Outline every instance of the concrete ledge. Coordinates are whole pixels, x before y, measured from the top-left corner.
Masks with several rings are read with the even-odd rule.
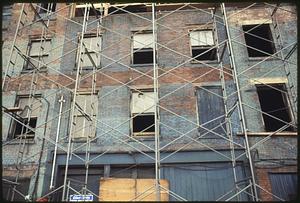
[[[278,133],[270,132],[248,132],[247,135],[250,136],[268,136],[272,134],[274,134],[271,136],[297,136],[298,134],[298,132],[292,132],[286,131],[288,132],[276,132]],[[244,133],[237,133],[237,136],[244,136]]]

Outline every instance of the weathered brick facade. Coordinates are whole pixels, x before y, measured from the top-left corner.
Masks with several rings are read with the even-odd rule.
[[[289,57],[291,77],[288,78],[284,68],[286,64],[280,58],[280,52],[273,59],[257,58],[249,58],[242,26],[252,24],[270,24],[271,34],[277,51],[286,46],[290,47],[282,51],[283,56],[287,55],[293,44],[297,39],[297,18],[294,4],[283,4],[277,11],[276,16],[278,25],[281,29],[281,45],[277,39],[277,33],[271,17],[274,6],[258,4],[246,10],[248,4],[230,4],[226,7],[233,54],[229,55],[228,48],[227,33],[221,7],[216,7],[214,19],[212,17],[214,5],[201,3],[172,13],[172,8],[177,9],[178,5],[158,7],[155,14],[156,24],[157,50],[156,54],[158,78],[159,116],[160,147],[162,148],[162,157],[174,152],[175,158],[168,159],[162,164],[183,164],[204,163],[215,164],[231,162],[233,146],[237,157],[245,148],[245,136],[236,136],[243,132],[238,103],[242,103],[245,118],[246,130],[252,134],[248,136],[250,146],[256,146],[250,150],[253,154],[254,176],[258,185],[272,193],[268,172],[297,172],[297,137],[293,135],[286,136],[274,135],[256,147],[266,136],[254,134],[266,131],[256,86],[259,79],[276,83],[287,83],[288,79],[294,82],[295,86],[293,90],[297,93],[297,50]],[[68,138],[71,134],[72,103],[77,71],[78,42],[82,29],[83,17],[71,16],[75,6],[68,3],[57,3],[55,12],[49,21],[49,26],[46,30],[41,22],[34,22],[37,17],[30,4],[26,3],[27,20],[16,39],[15,45],[22,54],[28,54],[28,48],[31,39],[39,38],[44,29],[51,40],[50,63],[45,71],[33,73],[24,71],[25,63],[23,58],[15,52],[12,57],[16,64],[8,70],[2,94],[2,105],[7,108],[15,107],[18,96],[29,94],[34,86],[35,94],[41,95],[41,111],[38,118],[35,138],[26,143],[20,178],[31,177],[29,193],[37,186],[36,197],[40,197],[48,193],[49,189],[56,135],[58,131],[59,99],[63,96],[65,101],[62,107],[59,147],[55,176],[56,185],[60,182],[59,170],[65,167]],[[102,25],[98,27],[101,38],[100,66],[95,71],[91,68],[80,72],[78,86],[80,91],[91,91],[94,84],[98,101],[98,109],[96,117],[96,139],[90,143],[89,152],[96,158],[91,167],[116,166],[120,167],[130,163],[125,156],[139,152],[146,157],[134,160],[142,165],[153,164],[153,160],[149,161],[150,154],[155,150],[155,138],[132,140],[131,101],[133,89],[153,88],[153,64],[136,65],[132,61],[132,37],[134,32],[141,30],[152,30],[152,12],[139,12],[133,14],[128,13],[110,14],[102,18]],[[228,119],[232,129],[232,147],[228,133],[223,137],[202,138],[199,128],[200,120],[207,115],[200,114],[199,88],[218,86],[223,95],[225,90],[228,98],[221,98],[229,112]],[[189,32],[193,29],[201,27],[209,28],[215,22],[214,37],[218,39],[221,58],[219,62],[217,60],[197,62],[191,60],[192,50]],[[16,172],[15,163],[19,146],[17,141],[11,141],[14,120],[7,114],[3,112],[2,127],[3,157],[3,176],[13,178]],[[13,6],[9,28],[3,33],[2,58],[2,70],[4,74],[9,61],[9,56],[22,5],[16,2]],[[72,151],[85,159],[86,147],[82,141],[72,143]],[[247,156],[243,155],[236,160],[244,164],[240,179],[250,176]],[[97,29],[97,18],[91,15],[88,20],[87,33],[95,33]],[[291,162],[290,166],[275,167],[257,164],[262,160],[266,161],[270,160],[280,163]],[[85,167],[76,155],[71,155],[70,168]],[[259,198],[264,201],[272,201],[274,197],[258,188]],[[296,110],[297,102],[289,102],[291,111]],[[120,153],[120,162],[109,158]],[[234,73],[232,59],[234,59],[237,77],[237,82]],[[292,125],[297,125],[297,112],[292,121]],[[208,110],[208,114],[221,107],[217,106]],[[241,101],[239,101],[236,91],[240,91]],[[103,160],[96,157],[103,153]],[[240,84],[240,90],[236,89],[236,83]],[[224,73],[224,85],[221,77]],[[183,153],[192,153],[188,157]],[[169,170],[164,169],[164,176]],[[291,95],[290,89],[286,95]],[[146,8],[151,11],[151,7]]]

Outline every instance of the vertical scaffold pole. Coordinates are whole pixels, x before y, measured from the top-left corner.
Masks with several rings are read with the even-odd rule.
[[[82,31],[80,39],[80,44],[79,51],[80,57],[78,57],[77,65],[77,69],[75,85],[74,90],[72,105],[71,113],[70,132],[69,130],[68,144],[66,161],[64,177],[63,188],[62,201],[67,201],[68,199],[67,195],[65,198],[67,186],[67,181],[68,167],[71,150],[72,135],[74,119],[73,113],[74,115],[76,101],[77,91],[78,86],[81,72],[81,57],[82,53],[83,43],[84,34],[86,30],[86,24],[87,8],[88,8],[87,4],[86,4],[84,12],[84,17],[82,27]]]
[[[152,24],[153,44],[153,81],[154,87],[155,115],[155,179],[156,179],[155,183],[156,197],[156,201],[160,201],[160,162],[159,143],[159,131],[158,108],[159,110],[158,104],[159,100],[158,99],[158,75],[156,63],[156,35],[155,16],[155,5],[156,4],[152,3]]]
[[[57,128],[56,138],[55,142],[55,146],[53,158],[53,162],[51,176],[50,185],[50,189],[51,191],[54,187],[53,183],[55,168],[57,152],[58,143],[59,137],[60,127],[62,112],[62,106],[65,101],[63,97],[63,94],[59,100],[60,105],[59,110],[59,114]]]
[[[255,200],[258,200],[258,196],[256,187],[256,183],[254,171],[251,154],[250,151],[249,143],[248,139],[247,132],[246,124],[244,115],[242,103],[240,91],[238,78],[237,76],[237,72],[235,64],[234,54],[233,52],[231,38],[230,34],[230,30],[228,24],[225,5],[223,2],[221,5],[223,12],[224,17],[224,21],[226,29],[228,39],[228,47],[230,51],[230,55],[232,62],[232,71],[234,78],[235,82],[236,80],[236,85],[238,100],[238,104],[241,118],[242,130],[245,136],[246,152],[248,156],[249,161],[250,169],[252,180],[252,186],[254,194]]]

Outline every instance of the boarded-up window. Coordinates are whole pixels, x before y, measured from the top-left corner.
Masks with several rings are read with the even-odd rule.
[[[106,179],[100,179],[99,201],[156,201],[155,179],[141,179],[111,178]],[[160,201],[169,201],[169,196],[168,190],[169,188],[169,184],[167,180],[160,180],[160,185],[167,190],[160,189]]]
[[[246,190],[239,195],[232,197],[238,192],[235,188],[234,174],[233,173],[232,165],[230,162],[224,163],[203,163],[181,164],[174,164],[162,165],[161,171],[161,175],[162,179],[167,179],[169,183],[170,192],[171,191],[178,195],[178,196],[170,196],[170,201],[174,201],[183,200],[178,197],[179,196],[189,201],[216,201],[217,199],[220,201],[225,201],[230,198],[233,197],[230,201],[247,201],[250,200],[251,196],[247,197],[250,191]],[[237,162],[236,169],[236,175],[238,183],[237,183],[240,189],[244,189],[249,183],[247,178],[245,169],[243,165]]]
[[[202,134],[204,138],[217,138],[220,136],[218,136],[213,133],[208,130],[210,130],[223,136],[226,136],[225,124],[224,123],[225,119],[225,115],[224,104],[222,94],[222,90],[220,86],[203,86],[197,90],[198,102],[198,107],[199,121],[200,125],[203,125],[206,129],[199,127],[200,137]]]
[[[153,48],[153,34],[151,33],[147,33],[143,34],[135,34],[133,37],[134,42],[133,43],[135,49],[142,48]]]
[[[76,105],[74,113],[73,131],[72,136],[73,134],[73,138],[78,138],[76,139],[91,137],[89,138],[95,137],[96,131],[96,119],[98,108],[98,100],[96,95],[84,94],[76,96]]]
[[[46,66],[42,64],[48,64],[46,63],[50,62],[49,57],[49,53],[51,49],[51,40],[49,39],[45,40],[47,41],[36,40],[32,40],[29,45],[29,54],[28,54],[31,58],[28,59],[27,64],[25,67],[25,70],[31,70],[38,67],[44,69],[46,68]]]
[[[83,69],[90,69],[94,67],[92,62],[88,55],[91,57],[96,67],[98,67],[100,63],[100,56],[97,57],[97,54],[100,55],[96,52],[100,52],[101,44],[101,38],[100,36],[92,35],[85,35],[83,39],[82,56],[81,54],[82,61],[82,65]],[[80,44],[78,42],[78,50]]]
[[[295,173],[270,173],[269,176],[271,184],[272,189],[272,193],[283,200],[287,201],[292,200],[296,200],[297,196],[297,174]],[[281,200],[275,197],[273,197],[273,200],[276,201],[281,201]]]
[[[155,129],[155,125],[154,118],[155,110],[154,93],[152,92],[133,92],[132,94],[131,109],[131,113],[132,117],[134,117],[132,120],[132,127],[133,135],[138,136],[145,136],[154,135]]]
[[[21,123],[14,121],[12,124],[12,131],[13,137],[18,137],[27,133],[26,138],[33,138],[35,133],[31,129],[24,126],[24,125],[28,125],[29,126],[33,129],[35,129],[37,124],[37,119],[41,112],[42,106],[41,102],[36,98],[31,98],[31,99],[27,96],[21,96],[17,98],[17,101],[15,106],[19,108],[21,110],[16,113],[22,118],[23,122]]]
[[[191,45],[194,46],[210,46],[214,45],[213,36],[213,34],[211,30],[202,30],[200,31],[194,31],[190,33],[191,41]]]
[[[151,33],[139,33],[133,35],[133,64],[149,64],[153,63],[153,34]]]
[[[154,99],[154,93],[152,92],[141,92],[143,93],[138,92],[134,92],[133,94],[132,92],[132,113],[153,113],[155,112]]]
[[[211,30],[197,30],[199,31],[194,31],[190,32],[190,40],[192,51],[192,57],[197,60],[216,60],[216,48],[212,48],[212,45],[213,47],[215,43],[214,42],[213,31]]]

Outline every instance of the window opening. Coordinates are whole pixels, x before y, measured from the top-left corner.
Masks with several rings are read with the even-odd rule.
[[[269,24],[265,24],[259,25],[253,24],[255,25],[243,25],[242,27],[244,32],[248,32],[249,33],[244,33],[246,45],[251,47],[247,47],[248,55],[250,57],[266,57],[275,53],[275,48],[272,35]],[[267,53],[262,53],[261,51],[265,52]]]
[[[132,95],[132,103],[131,116],[135,118],[132,119],[132,132],[134,136],[153,136],[155,132],[155,111],[154,94],[152,90],[151,91],[145,92],[133,92]]]
[[[134,34],[133,37],[133,64],[152,64],[153,62],[153,34],[151,33],[143,33],[139,34]]]
[[[39,63],[40,65],[40,70],[45,70],[46,68],[46,66],[40,63],[42,63],[47,64],[49,61],[49,54],[51,47],[51,39],[47,39],[44,41],[42,41],[38,39],[35,39],[30,41],[28,49],[28,54],[30,57],[27,62],[26,66],[24,68],[25,72],[26,71],[32,70],[39,67]]]
[[[213,31],[209,29],[207,30],[202,30],[194,31],[190,32],[190,40],[192,51],[192,57],[196,59],[194,60],[216,60],[216,48],[211,49],[215,44],[214,42]]]
[[[286,96],[287,92],[284,84],[274,84],[272,85],[271,85],[273,88],[264,85],[257,85],[257,91],[261,108],[262,111],[271,115],[288,123],[291,122],[290,111],[287,101],[287,97]],[[283,123],[283,122],[271,117],[268,115],[262,114],[266,131],[269,132],[275,131],[279,129],[285,125],[287,124]],[[286,127],[285,131],[291,131],[293,130],[291,126],[287,128]],[[277,89],[281,90],[279,91],[275,89]]]

